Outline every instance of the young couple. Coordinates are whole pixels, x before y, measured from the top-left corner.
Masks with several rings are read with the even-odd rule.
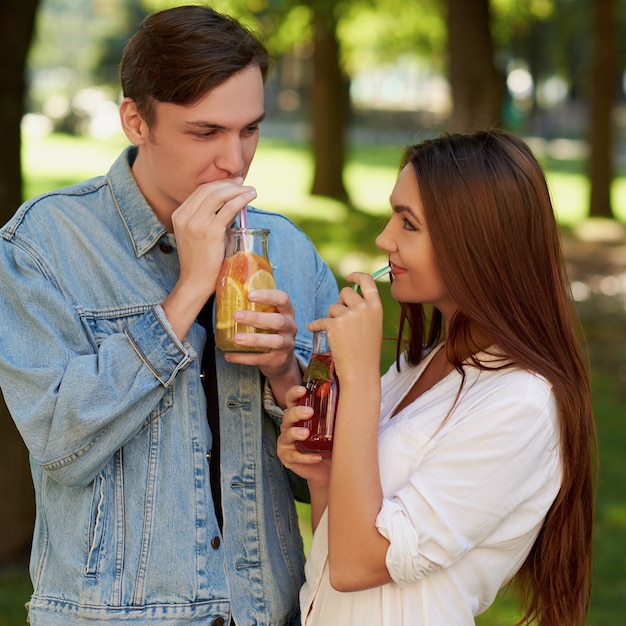
[[[353,275],[363,296],[348,288],[338,295],[334,277],[303,233],[284,217],[249,208],[248,225],[270,229],[270,257],[279,289],[254,291],[249,297],[275,305],[277,313],[238,313],[240,321],[276,332],[236,336],[240,344],[265,347],[266,353],[221,353],[212,347],[212,298],[224,251],[224,232],[257,192],[244,182],[257,145],[269,59],[263,45],[237,22],[206,7],[187,6],[150,15],[126,47],[121,64],[121,124],[131,144],[106,175],[32,199],[0,230],[0,387],[29,451],[37,505],[31,564],[33,591],[28,607],[32,626],[81,626],[87,623],[128,624],[298,625],[304,558],[293,496],[306,497],[306,485],[282,464],[308,480],[316,530],[301,597],[306,625],[468,624],[491,603],[499,587],[515,575],[526,595],[525,609],[544,626],[581,624],[587,607],[591,541],[593,428],[587,375],[580,354],[556,226],[543,174],[523,142],[499,132],[438,139],[409,149],[392,196],[392,217],[377,242],[388,254],[393,274],[392,294],[400,301],[407,342],[399,347],[398,364],[379,381],[382,308],[374,283],[364,274]],[[302,371],[311,355],[312,332],[327,328],[342,387],[332,462],[297,453],[294,442],[307,434],[294,425],[307,411],[296,407]]]

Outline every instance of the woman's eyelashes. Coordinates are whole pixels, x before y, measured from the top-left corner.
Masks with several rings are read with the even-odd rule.
[[[402,218],[403,224],[403,228],[406,230],[413,231],[417,231],[419,230],[418,226],[415,225],[405,217]]]

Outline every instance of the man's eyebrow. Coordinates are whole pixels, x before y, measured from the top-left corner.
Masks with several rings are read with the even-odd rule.
[[[215,123],[209,121],[199,120],[197,121],[191,121],[185,122],[185,126],[189,128],[207,130],[205,129],[222,130],[227,129],[227,127],[221,124]],[[267,113],[264,113],[254,120],[246,124],[244,127],[245,128],[258,125],[265,119]]]

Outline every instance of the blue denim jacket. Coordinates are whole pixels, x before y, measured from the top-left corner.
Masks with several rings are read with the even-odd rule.
[[[35,590],[28,607],[33,626],[76,626],[88,619],[107,624],[228,624],[232,615],[238,626],[290,624],[297,616],[297,595],[303,579],[303,553],[289,475],[275,454],[280,410],[270,408],[258,368],[228,364],[217,352],[220,415],[224,529],[221,535],[213,510],[207,455],[212,446],[198,361],[206,338],[203,327],[195,323],[182,343],[175,337],[160,305],[177,281],[179,266],[174,237],[168,234],[140,193],[129,167],[136,150],[129,147],[114,164],[107,175],[30,200],[0,231],[0,384],[11,413],[29,450],[38,511],[30,567]],[[249,209],[249,226],[270,228],[269,253],[278,287],[289,292],[297,318],[296,354],[303,363],[311,357],[312,337],[304,325],[314,318],[325,316],[329,305],[337,299],[336,281],[305,235],[284,216]]]

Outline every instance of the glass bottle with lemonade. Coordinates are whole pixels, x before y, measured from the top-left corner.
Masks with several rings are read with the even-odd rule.
[[[245,310],[263,312],[276,312],[275,306],[248,300],[248,292],[258,289],[275,289],[275,281],[268,257],[268,229],[232,228],[227,230],[226,255],[217,280],[215,297],[216,305],[216,316],[215,339],[217,347],[224,351],[257,352],[266,350],[237,344],[233,340],[235,333],[271,333],[272,331],[237,322],[233,319],[236,310]]]

